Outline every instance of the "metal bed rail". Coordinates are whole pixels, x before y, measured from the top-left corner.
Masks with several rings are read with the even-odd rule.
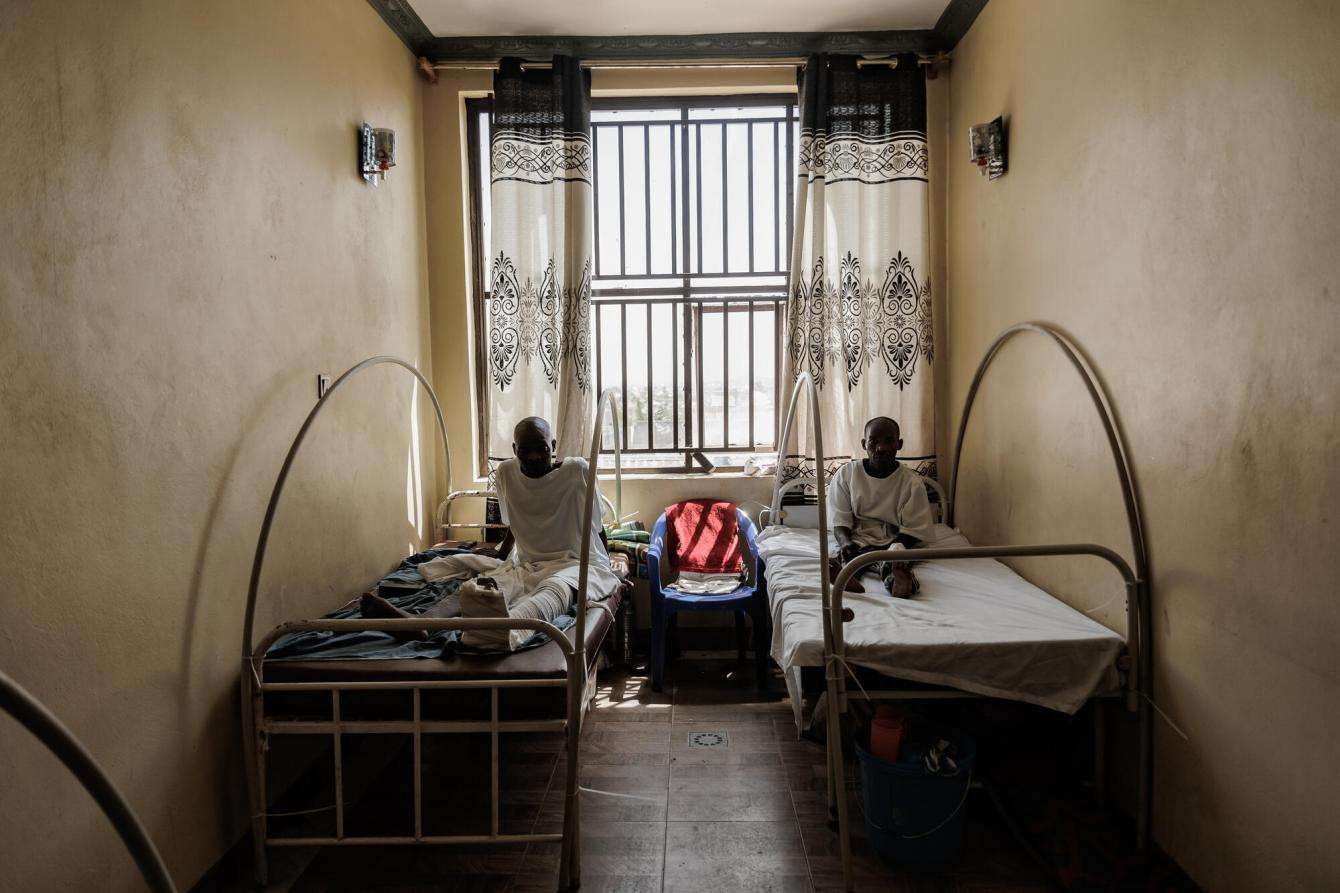
[[[586,671],[579,650],[557,627],[547,621],[511,618],[413,618],[397,619],[327,619],[287,622],[270,631],[253,651],[247,672],[254,677],[252,705],[254,727],[259,733],[255,750],[257,799],[262,809],[253,813],[253,831],[269,846],[432,844],[462,844],[484,842],[561,842],[576,828],[559,833],[502,834],[500,822],[500,733],[565,732],[571,738],[579,731],[582,696],[586,686]],[[294,632],[493,630],[528,629],[548,635],[564,653],[567,678],[309,682],[264,682],[264,655],[279,638]],[[412,735],[413,835],[349,836],[345,833],[344,777],[342,736],[346,734],[404,734]],[[435,835],[423,833],[422,739],[425,734],[480,733],[490,733],[490,832],[486,834]],[[261,744],[269,735],[328,735],[332,737],[335,832],[333,836],[271,837],[266,811],[266,747]],[[499,718],[499,689],[507,688],[561,687],[568,689],[568,711],[565,719],[508,721]],[[420,693],[425,690],[490,689],[490,717],[488,721],[423,720]],[[371,690],[409,691],[412,697],[412,720],[344,720],[341,715],[341,692]],[[331,694],[330,719],[274,719],[265,714],[264,695],[268,692],[314,692],[327,691]]]
[[[437,527],[444,533],[454,529],[474,529],[482,531],[496,529],[507,529],[508,525],[502,523],[476,522],[451,522],[450,517],[452,503],[464,498],[497,499],[496,491],[476,488],[452,491],[438,507],[437,518]],[[618,521],[623,521],[618,516],[618,511],[603,493],[597,491],[601,504],[615,516]]]
[[[1142,851],[1149,846],[1152,802],[1152,732],[1150,720],[1151,686],[1150,591],[1146,538],[1134,476],[1123,437],[1100,379],[1081,351],[1064,333],[1046,323],[1026,322],[1008,328],[991,343],[976,372],[966,398],[956,439],[946,522],[953,525],[957,503],[957,479],[968,422],[982,378],[1005,342],[1021,332],[1039,332],[1055,344],[1080,376],[1100,418],[1118,473],[1130,531],[1134,568],[1107,546],[1079,544],[892,550],[862,554],[842,568],[835,584],[830,585],[828,561],[821,557],[820,568],[825,674],[828,699],[828,790],[830,809],[836,811],[845,889],[853,889],[853,882],[840,715],[845,711],[845,645],[842,626],[851,616],[841,605],[845,583],[862,568],[881,559],[906,562],[933,559],[992,558],[1085,555],[1101,558],[1117,569],[1126,585],[1128,670],[1126,692],[1126,709],[1136,714],[1139,728],[1137,843]],[[793,389],[780,444],[787,444],[802,386],[808,390],[812,423],[814,428],[815,478],[821,556],[828,556],[823,453],[815,386],[803,372]],[[783,486],[779,463],[769,517],[780,520]]]
[[[316,619],[282,623],[253,645],[255,610],[268,539],[288,474],[315,419],[340,387],[362,370],[381,365],[399,366],[409,372],[428,394],[438,424],[448,482],[451,468],[448,436],[439,401],[429,382],[411,363],[394,356],[376,356],[361,361],[342,374],[310,410],[287,453],[270,496],[254,556],[243,623],[241,688],[241,726],[252,826],[256,880],[264,885],[268,874],[266,846],[319,844],[358,845],[398,843],[437,844],[520,841],[561,841],[560,886],[575,887],[580,884],[579,805],[577,783],[582,712],[589,681],[585,638],[591,521],[598,494],[597,463],[605,408],[614,413],[616,497],[616,518],[622,509],[622,464],[616,391],[608,389],[598,397],[588,470],[574,641],[570,642],[553,624],[538,620],[507,618]],[[351,631],[506,630],[529,629],[547,633],[564,652],[566,671],[564,679],[413,680],[371,683],[344,682],[266,683],[263,677],[264,653],[282,634],[310,630]],[[490,835],[439,836],[422,834],[421,738],[424,733],[469,731],[471,723],[423,722],[420,710],[420,691],[433,688],[484,688],[491,688],[490,703],[492,822]],[[506,728],[498,715],[498,691],[503,687],[566,687],[566,719],[554,722],[552,730],[565,732],[568,757],[563,832],[557,835],[503,835],[499,833],[498,734]],[[414,736],[415,835],[411,837],[348,837],[343,834],[343,780],[340,735],[356,730],[390,731],[404,729]],[[331,734],[334,738],[336,836],[332,837],[269,839],[264,771],[267,734],[298,734],[310,732]],[[345,723],[340,718],[340,691],[359,689],[410,691],[414,707],[412,721],[388,727],[380,721]],[[329,722],[269,720],[264,714],[264,693],[288,690],[331,691],[333,716]]]
[[[476,498],[485,500],[496,499],[496,492],[486,489],[464,489],[451,491],[439,506],[437,514],[437,529],[444,534],[455,529],[473,529],[483,531],[508,528],[506,524],[483,521],[475,522],[451,522],[450,517],[453,503],[459,500],[469,498]]]
[[[826,648],[824,654],[829,701],[837,700],[839,715],[847,712],[845,639],[843,624],[854,620],[854,614],[842,604],[846,583],[869,565],[884,561],[909,562],[936,560],[987,559],[1066,556],[1089,556],[1103,559],[1118,571],[1125,585],[1128,623],[1133,629],[1146,609],[1141,594],[1148,591],[1122,556],[1104,546],[1086,543],[1067,544],[898,549],[882,550],[862,554],[843,565],[830,590],[831,606],[825,606],[824,619],[835,627],[825,635],[835,645],[831,651]],[[853,889],[846,810],[844,752],[840,742],[838,747],[828,746],[830,773],[827,786],[830,815],[836,809],[843,845],[844,882],[848,890]],[[1135,669],[1140,664],[1137,646],[1127,637],[1125,708],[1139,718],[1142,736],[1148,720],[1142,680]],[[888,700],[981,698],[985,696],[952,688],[917,691],[862,688],[862,695],[871,700]],[[1100,799],[1104,796],[1105,750],[1101,713],[1095,713],[1095,783]],[[1148,815],[1150,788],[1141,782],[1137,792],[1137,814]],[[1146,766],[1147,753],[1142,749],[1139,774],[1142,782],[1147,777]],[[1136,831],[1141,849],[1147,844],[1143,822]],[[1017,837],[1016,824],[1008,814],[1005,820]],[[829,725],[830,730],[836,729],[841,743],[842,725]],[[1004,809],[1003,803],[992,797],[998,809]],[[1031,844],[1020,836],[1021,842],[1031,849]]]

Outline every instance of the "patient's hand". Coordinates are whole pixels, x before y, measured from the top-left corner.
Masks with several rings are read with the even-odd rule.
[[[839,555],[844,564],[849,562],[861,554],[861,548],[854,543],[849,543],[841,548]]]

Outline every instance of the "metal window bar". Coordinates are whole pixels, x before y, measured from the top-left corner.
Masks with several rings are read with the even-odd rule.
[[[644,201],[643,210],[645,245],[645,263],[644,270],[649,274],[653,272],[652,254],[651,195],[651,148],[650,125],[644,125],[642,129],[643,135],[643,147],[644,175],[643,179],[644,193]]]
[[[746,137],[746,155],[747,161],[746,170],[747,192],[747,223],[749,252],[748,257],[748,270],[752,273],[755,269],[755,242],[754,225],[755,211],[753,186],[755,173],[753,145],[753,136],[754,126],[752,122],[745,125]]]
[[[625,200],[625,176],[623,127],[619,126],[616,131],[617,135],[618,160],[619,232],[620,275],[627,275],[627,238]],[[594,194],[594,200],[598,201],[598,194]]]
[[[730,364],[729,360],[730,350],[730,314],[727,304],[723,302],[721,306],[722,332],[722,448],[729,448],[730,444]]]

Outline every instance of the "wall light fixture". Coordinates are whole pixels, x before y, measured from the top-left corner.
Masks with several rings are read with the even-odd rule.
[[[386,171],[395,166],[395,135],[393,130],[384,128],[373,128],[369,123],[363,123],[359,128],[359,159],[360,173],[364,180],[376,187],[386,175]]]

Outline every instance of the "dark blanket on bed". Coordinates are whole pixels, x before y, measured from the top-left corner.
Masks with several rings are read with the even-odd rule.
[[[388,633],[373,631],[338,633],[327,631],[304,631],[282,637],[271,646],[266,655],[266,660],[300,660],[325,659],[358,660],[450,657],[458,651],[483,654],[503,652],[464,648],[461,643],[461,632],[456,630],[435,631],[427,640],[399,642]],[[377,585],[378,593],[395,606],[411,614],[421,614],[442,602],[448,610],[444,616],[459,616],[458,590],[462,580],[427,583],[417,569],[419,564],[432,559],[465,551],[457,549],[432,549],[406,557],[396,570],[386,575]],[[358,619],[362,617],[357,600],[323,616],[330,619]],[[518,651],[541,646],[551,640],[543,633],[535,632]],[[557,628],[566,629],[575,622],[575,610],[552,621]]]

